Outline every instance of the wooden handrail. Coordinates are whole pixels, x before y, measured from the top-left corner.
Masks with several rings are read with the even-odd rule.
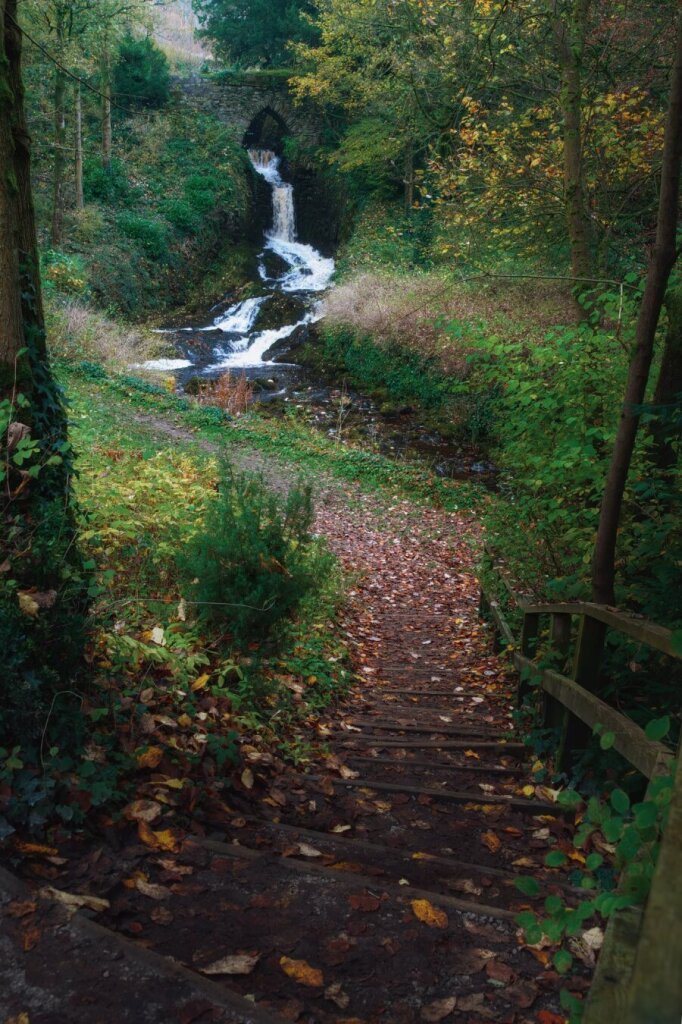
[[[523,599],[505,581],[505,588],[523,614],[522,632],[518,644],[499,604],[481,590],[481,610],[490,612],[496,627],[510,649],[514,663],[522,674],[519,692],[524,693],[523,675],[536,676],[545,700],[544,724],[559,727],[561,738],[556,761],[560,770],[574,749],[584,745],[597,724],[613,735],[613,747],[648,779],[671,771],[674,752],[661,743],[649,739],[642,728],[599,697],[600,665],[607,629],[614,630],[676,660],[682,660],[682,652],[673,646],[671,630],[617,609],[588,602],[539,604]],[[645,909],[629,907],[610,916],[603,947],[585,1008],[585,1024],[679,1024],[682,1014],[682,760],[679,755],[667,826],[663,835],[659,857]],[[551,619],[550,647],[566,666],[569,662],[573,617],[580,619],[571,666],[572,678],[537,663],[541,618],[545,615]]]
[[[586,602],[559,604],[530,604],[525,602],[520,606],[524,613],[542,615],[566,614],[587,616],[662,653],[674,658],[682,660],[682,653],[673,646],[672,631],[649,621],[607,606]]]

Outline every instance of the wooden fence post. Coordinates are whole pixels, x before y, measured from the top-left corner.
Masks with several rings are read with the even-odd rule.
[[[605,623],[593,618],[588,614],[583,614],[580,622],[573,664],[572,678],[581,686],[592,693],[597,693],[607,627]],[[574,716],[568,713],[563,729],[557,759],[557,769],[562,772],[569,763],[575,750],[587,748],[592,735],[591,730]]]
[[[572,620],[572,615],[565,613],[554,613],[551,617],[550,642],[552,651],[557,653],[561,657],[557,668],[559,672],[564,673],[570,648]],[[545,692],[544,697],[543,724],[545,728],[559,728],[562,739],[567,728],[568,716],[568,711],[555,699]]]

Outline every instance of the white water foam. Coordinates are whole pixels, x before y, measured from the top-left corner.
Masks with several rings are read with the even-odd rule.
[[[222,369],[251,367],[265,365],[273,365],[274,361],[262,358],[277,341],[287,338],[299,327],[309,324],[313,319],[312,315],[308,315],[297,323],[279,328],[266,330],[254,336],[248,348],[228,354],[223,361],[208,367],[204,372],[210,374]]]
[[[164,372],[177,370],[186,368],[194,365],[191,361],[183,359],[162,358],[155,360],[149,360],[145,362],[137,364],[131,364],[131,368],[140,369],[152,370]]]
[[[247,334],[254,324],[261,306],[266,302],[269,296],[246,299],[231,307],[223,314],[215,319],[212,325],[201,329],[205,331],[218,329],[225,333]]]

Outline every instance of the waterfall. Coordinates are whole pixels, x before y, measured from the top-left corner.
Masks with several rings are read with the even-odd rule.
[[[270,237],[274,240],[285,243],[292,243],[296,241],[295,215],[292,185],[282,180],[279,171],[280,159],[271,150],[250,149],[249,156],[256,171],[270,184],[272,191],[273,222]]]

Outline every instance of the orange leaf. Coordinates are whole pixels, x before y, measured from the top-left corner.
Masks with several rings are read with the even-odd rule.
[[[445,912],[435,907],[427,899],[419,899],[411,901],[412,909],[416,917],[421,921],[430,927],[435,928],[444,929],[448,927],[448,918]]]
[[[497,852],[500,848],[501,842],[498,836],[492,832],[486,832],[481,836],[481,840],[492,853]]]
[[[137,760],[138,767],[143,768],[154,768],[158,766],[163,756],[163,751],[160,747],[152,746],[142,753],[138,755]]]
[[[313,967],[303,960],[296,960],[282,955],[279,961],[282,970],[290,977],[301,984],[311,987],[321,987],[325,984],[322,971]]]
[[[480,760],[480,755],[473,750],[469,749],[464,752],[464,756],[469,758],[473,758],[479,760]]]
[[[38,843],[30,842],[19,839],[15,839],[13,845],[18,852],[28,855],[57,856],[58,852],[57,848]]]

